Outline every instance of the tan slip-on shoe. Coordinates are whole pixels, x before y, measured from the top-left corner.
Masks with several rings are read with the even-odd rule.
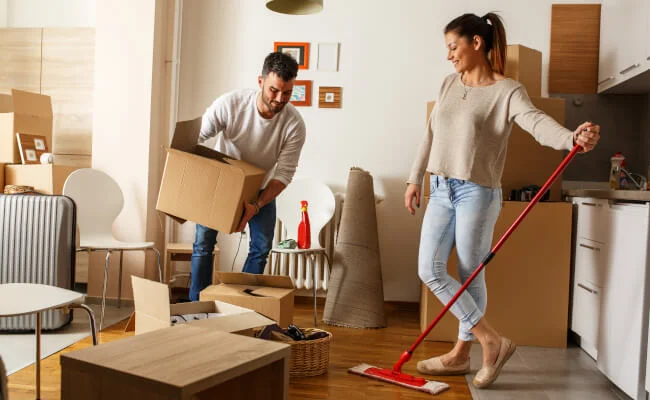
[[[442,362],[440,356],[417,362],[417,369],[419,372],[424,374],[441,376],[442,375],[462,375],[466,374],[470,372],[470,363],[469,358],[465,363],[455,366],[445,366]]]
[[[491,366],[485,366],[480,369],[473,379],[474,386],[481,389],[491,385],[497,378],[503,366],[516,350],[516,345],[509,339],[502,337],[501,340],[501,344],[498,356],[496,362]]]

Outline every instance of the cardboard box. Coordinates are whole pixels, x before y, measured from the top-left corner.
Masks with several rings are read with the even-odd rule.
[[[11,165],[4,165],[5,185],[22,185],[34,187],[35,191],[42,194],[58,195],[62,194],[64,184],[68,176],[74,171],[81,168],[74,166],[47,164],[38,164],[30,165],[15,164]]]
[[[3,193],[5,184],[4,182],[5,178],[4,164],[0,163],[0,193]]]
[[[541,90],[542,68],[542,55],[539,51],[517,44],[515,45],[508,45],[506,50],[505,77],[513,79],[523,84],[527,91],[530,97],[539,97],[542,95]]]
[[[567,202],[537,203],[485,269],[488,295],[486,318],[497,331],[520,345],[565,348],[567,344],[571,256],[572,206]],[[529,203],[505,201],[495,226],[493,246]],[[426,286],[422,284],[420,311],[420,325],[423,332],[444,307]],[[432,341],[456,341],[458,336],[458,320],[449,311],[425,339]],[[454,248],[448,260],[448,273],[458,280],[457,268],[458,259]]]
[[[246,162],[232,159],[223,154],[198,144],[201,118],[190,121],[184,121],[177,124],[171,146],[168,151],[159,194],[156,209],[182,222],[189,220],[217,230],[223,233],[231,233],[237,230],[243,214],[243,201],[251,202],[256,200],[266,174],[264,170]]]
[[[52,138],[53,116],[50,96],[13,89],[11,95],[0,94],[0,163],[21,163],[16,137],[16,133],[37,134],[46,136],[48,148],[51,152],[53,144]]]
[[[183,324],[220,331],[252,335],[252,329],[273,324],[275,322],[249,309],[219,301],[205,301],[170,304],[169,299],[169,289],[167,285],[138,277],[132,275],[132,282],[134,301],[134,312],[126,327],[127,331],[135,330],[136,335],[172,326],[171,321],[171,315],[178,315],[208,313],[218,313],[223,315],[213,318],[190,321]]]
[[[284,276],[261,275],[245,273],[221,272],[217,274],[220,284],[209,286],[200,292],[200,300],[218,300],[248,308],[274,320],[279,325],[284,328],[293,322],[294,294],[294,286],[290,277]]]

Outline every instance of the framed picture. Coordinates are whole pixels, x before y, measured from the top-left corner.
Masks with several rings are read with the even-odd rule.
[[[338,71],[339,55],[339,43],[318,43],[318,50],[317,71],[327,71],[334,72]]]
[[[22,164],[40,164],[40,158],[43,153],[47,153],[48,149],[46,137],[42,135],[35,135],[19,133],[16,133],[17,141],[21,158]]]
[[[289,102],[295,106],[311,106],[311,101],[312,81],[308,80],[295,80],[292,94]]]
[[[274,51],[283,53],[288,54],[294,58],[298,63],[299,69],[309,69],[309,43],[305,42],[274,42]]]
[[[341,108],[341,101],[342,87],[319,87],[319,108]]]

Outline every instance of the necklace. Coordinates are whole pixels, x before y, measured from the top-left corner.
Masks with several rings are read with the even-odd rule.
[[[469,86],[464,83],[463,80],[462,75],[460,78],[460,81],[464,91],[462,98],[462,100],[466,100],[467,96],[474,86]],[[488,80],[480,80],[476,85],[476,86],[480,86],[485,82]]]

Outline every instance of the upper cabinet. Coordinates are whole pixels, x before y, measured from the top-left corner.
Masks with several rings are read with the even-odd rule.
[[[598,84],[598,93],[650,93],[650,0],[602,0],[601,12]]]

